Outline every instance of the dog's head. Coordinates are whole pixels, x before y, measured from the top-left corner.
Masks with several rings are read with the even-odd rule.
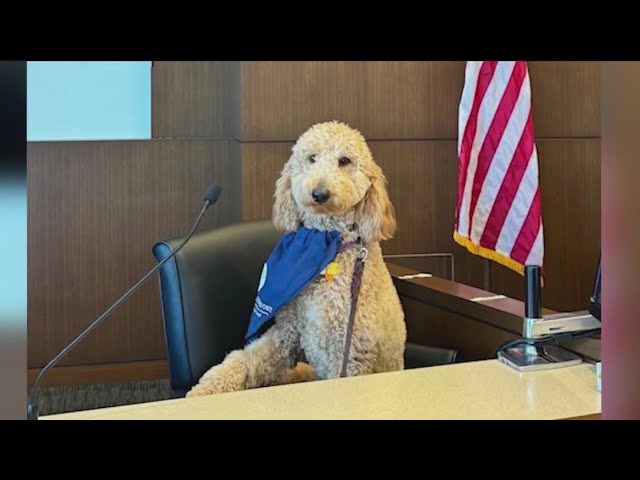
[[[333,121],[314,125],[300,136],[292,149],[292,153],[276,183],[275,201],[273,209],[273,218],[276,228],[286,232],[295,230],[307,219],[337,220],[348,218],[353,220],[361,237],[368,242],[391,239],[396,229],[395,213],[386,189],[386,180],[381,169],[374,161],[366,141],[360,132],[340,122]]]

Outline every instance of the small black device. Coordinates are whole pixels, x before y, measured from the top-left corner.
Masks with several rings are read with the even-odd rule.
[[[601,315],[601,254],[597,264],[597,270],[595,276],[593,290],[592,294],[590,298],[588,307],[589,313],[602,322]]]

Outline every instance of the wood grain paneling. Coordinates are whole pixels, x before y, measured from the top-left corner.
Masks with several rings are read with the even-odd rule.
[[[456,184],[457,174],[456,145],[455,141],[407,141],[405,142],[371,142],[371,149],[374,157],[385,173],[389,183],[389,195],[396,208],[398,223],[398,232],[396,238],[390,241],[388,248],[389,253],[407,253],[450,252],[456,194],[455,190],[450,187]]]
[[[231,92],[239,86],[238,82],[232,82],[230,75],[232,62],[155,61],[153,65],[152,74],[152,131],[154,137],[204,137],[227,138],[230,132],[230,125],[227,113],[232,106],[229,101]]]
[[[478,288],[488,288],[486,271],[487,267],[487,261],[478,256],[470,254],[467,250],[461,247],[452,240],[450,251],[454,254],[455,262],[455,281]]]
[[[266,219],[271,217],[275,187],[275,183],[284,165],[290,156],[292,143],[246,143],[232,142],[237,150],[242,167],[242,190],[243,194],[242,217],[245,220]]]
[[[528,63],[531,83],[532,107],[536,137],[600,137],[600,62],[570,61],[539,61]]]
[[[28,258],[29,262],[28,283],[28,363],[30,368],[42,366],[155,264],[151,250],[156,241],[187,233],[202,205],[202,194],[210,182],[217,181],[223,186],[231,183],[232,170],[227,164],[227,142],[195,140],[183,141],[147,141],[31,143],[28,147]],[[165,351],[157,281],[150,280],[60,363],[66,365],[147,360],[165,358]],[[238,199],[234,197],[234,189],[228,189],[203,220],[201,229],[234,221]]]
[[[371,140],[394,139],[457,139],[457,111],[464,81],[464,62],[242,62],[241,128],[232,130],[234,137],[242,141],[293,140],[312,123],[333,119],[343,120],[357,127]],[[529,62],[536,135],[540,137],[591,137],[600,135],[600,77],[599,62],[540,62]]]
[[[388,180],[390,198],[395,207],[398,221],[398,230],[395,238],[382,244],[385,254],[438,253],[455,253],[456,280],[475,286],[482,286],[484,265],[481,259],[468,253],[452,241],[453,213],[455,208],[457,168],[455,141],[371,141],[369,145],[376,160],[382,168]],[[243,219],[268,219],[271,215],[275,180],[289,156],[292,143],[277,143],[248,143],[238,144],[242,165]]]
[[[405,316],[405,320],[407,331],[407,342],[423,345],[438,347],[442,346],[442,335],[445,312],[412,298],[403,296],[401,299],[402,308]]]
[[[345,121],[360,129],[368,139],[408,139],[457,138],[457,110],[464,77],[464,62],[404,62],[400,61],[342,62],[309,61],[293,62],[262,62],[242,62],[241,86],[242,96],[241,109],[242,129],[233,132],[234,138],[243,141],[282,141],[293,140],[314,123],[333,119]]]
[[[585,309],[592,289],[600,248],[601,227],[600,182],[600,139],[554,139],[537,141],[540,169],[540,182],[545,241],[545,285],[543,291],[543,306],[559,311]],[[494,263],[492,267],[492,290],[522,300],[524,289],[522,277]]]
[[[459,351],[459,361],[476,361],[495,358],[495,351],[505,342],[519,338],[519,336],[510,332],[495,329],[493,327],[459,315],[445,312],[445,318],[441,344],[442,348],[457,348]]]
[[[345,120],[360,128],[367,137],[373,139],[429,139],[457,137],[457,109],[464,79],[464,62],[241,62],[177,62],[155,61],[153,65],[152,85],[153,103],[153,137],[225,137],[231,134],[241,141],[293,140],[312,123],[334,118]],[[538,137],[592,137],[600,135],[600,62],[535,61],[529,63],[535,131]]]
[[[401,297],[407,328],[407,340],[413,343],[443,348],[449,348],[458,350],[458,361],[474,361],[495,358],[495,349],[504,342],[517,338],[517,335],[457,314],[446,311],[405,296]]]
[[[68,385],[122,383],[134,381],[156,380],[169,378],[169,368],[166,360],[153,360],[149,361],[116,363],[90,365],[79,365],[55,367],[46,373],[41,382],[41,386],[54,385]],[[28,370],[27,376],[29,389],[31,388],[41,370],[40,368],[33,368]]]

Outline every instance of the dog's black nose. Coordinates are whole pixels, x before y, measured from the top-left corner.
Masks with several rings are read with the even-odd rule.
[[[312,192],[312,196],[315,202],[319,204],[323,204],[328,200],[330,196],[330,192],[327,188],[323,187],[317,187],[319,188],[315,188]]]

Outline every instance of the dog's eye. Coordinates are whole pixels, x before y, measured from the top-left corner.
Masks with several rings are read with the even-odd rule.
[[[347,157],[341,157],[338,162],[340,167],[345,166],[351,163],[351,160]]]
[[[316,160],[315,155],[311,155],[306,159],[310,162],[308,163],[315,163]]]

